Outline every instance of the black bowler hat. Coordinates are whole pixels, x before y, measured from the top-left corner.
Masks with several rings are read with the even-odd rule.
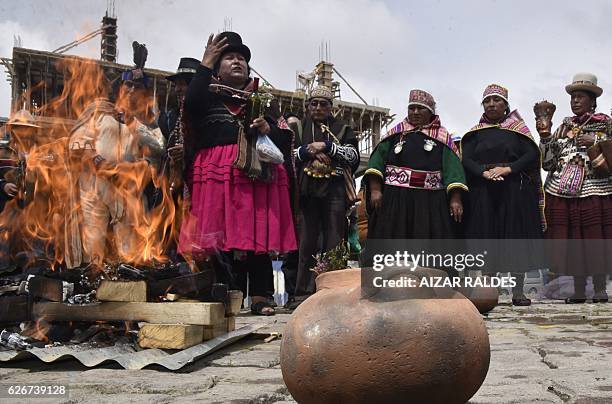
[[[194,58],[186,57],[182,57],[180,61],[176,74],[171,75],[166,77],[166,79],[173,82],[178,79],[181,78],[188,82],[190,82],[191,79],[196,72],[199,65],[200,65],[200,61]]]
[[[247,46],[243,44],[241,36],[237,33],[227,31],[229,32],[223,32],[219,34],[219,40],[227,38],[226,42],[229,46],[223,51],[223,54],[230,52],[237,52],[243,55],[248,64],[251,58],[251,54],[250,50]]]

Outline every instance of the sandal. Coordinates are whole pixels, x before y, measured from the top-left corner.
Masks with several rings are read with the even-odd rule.
[[[269,302],[265,301],[258,301],[260,302],[253,303],[251,306],[251,312],[252,314],[257,315],[270,316],[275,314],[275,310],[274,309],[270,304]],[[266,309],[271,309],[267,311],[263,311]]]

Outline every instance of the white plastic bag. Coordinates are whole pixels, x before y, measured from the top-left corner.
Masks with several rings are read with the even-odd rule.
[[[259,135],[256,145],[256,148],[260,161],[268,163],[278,164],[282,164],[284,161],[283,154],[267,135]]]

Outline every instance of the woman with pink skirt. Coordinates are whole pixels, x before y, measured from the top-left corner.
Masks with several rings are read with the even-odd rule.
[[[257,117],[248,125],[243,122],[246,103],[257,85],[249,76],[250,49],[243,44],[240,36],[232,32],[224,32],[214,37],[210,36],[202,61],[187,90],[184,106],[185,128],[185,151],[187,166],[187,183],[191,199],[190,211],[182,226],[179,243],[179,252],[196,260],[211,257],[218,281],[246,292],[246,279],[249,278],[249,294],[252,299],[251,309],[254,314],[269,315],[275,314],[270,302],[273,291],[272,262],[269,254],[279,254],[296,250],[296,239],[292,215],[289,188],[290,178],[284,164],[263,163],[258,157],[255,145],[259,136],[267,135],[280,150],[289,150],[292,140],[292,132],[284,125],[268,117]]]

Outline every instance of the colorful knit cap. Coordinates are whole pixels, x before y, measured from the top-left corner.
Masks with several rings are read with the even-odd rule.
[[[322,98],[330,101],[330,103],[333,99],[333,95],[331,89],[325,86],[320,85],[313,89],[310,94],[309,99],[310,100],[314,98]]]
[[[509,104],[508,97],[508,89],[500,85],[496,84],[489,84],[485,89],[483,93],[483,95],[482,102],[483,102],[489,97],[493,96],[497,96],[503,99],[504,100]]]
[[[419,105],[424,107],[430,110],[432,114],[435,114],[435,108],[436,104],[432,95],[422,90],[414,89],[410,91],[409,97],[409,101],[408,106],[413,105]]]

